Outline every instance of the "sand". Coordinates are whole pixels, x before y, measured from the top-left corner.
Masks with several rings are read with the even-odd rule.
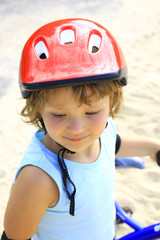
[[[0,124],[0,227],[0,233],[3,229],[3,217],[5,208],[16,169],[31,138],[36,128],[23,123],[18,113],[23,105],[17,81],[18,79],[18,67],[22,48],[25,42],[32,33],[42,25],[48,22],[63,18],[78,17],[86,18],[97,21],[108,28],[119,42],[125,54],[128,65],[129,74],[128,85],[125,89],[125,103],[122,112],[124,118],[116,120],[117,131],[121,134],[136,137],[146,136],[155,139],[160,139],[160,133],[159,127],[160,117],[160,93],[159,95],[160,83],[159,79],[160,73],[160,11],[160,0],[134,0],[90,1],[58,0],[60,1],[44,0],[16,0],[12,1],[6,0],[1,0],[0,5],[0,20],[1,24],[0,45],[1,49],[0,60],[0,107],[1,111]],[[145,164],[145,170],[129,169],[116,170],[116,200],[123,206],[130,206],[134,212],[134,217],[146,226],[160,221],[160,168],[148,158],[144,158]],[[118,226],[118,237],[132,230],[124,225]]]

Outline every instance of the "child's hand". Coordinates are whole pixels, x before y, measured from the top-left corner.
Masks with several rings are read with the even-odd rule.
[[[159,167],[160,165],[160,151],[159,151],[155,154],[151,154],[150,157],[155,163],[156,161]]]
[[[154,160],[152,161],[157,162],[157,159],[156,154],[151,154],[153,155],[150,155],[151,160]]]

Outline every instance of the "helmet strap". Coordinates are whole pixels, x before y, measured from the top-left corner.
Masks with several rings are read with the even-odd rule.
[[[64,156],[65,152],[72,154],[74,154],[76,153],[67,149],[61,145],[57,143],[61,148],[58,152],[57,157],[58,161],[62,174],[62,178],[65,189],[67,194],[70,201],[70,207],[69,211],[70,215],[74,216],[75,210],[75,199],[76,189],[75,185],[71,179],[69,175],[68,170],[66,164],[64,160]],[[40,121],[41,125],[45,132],[46,134],[47,132],[43,119],[41,117]],[[68,183],[69,183],[73,186],[73,190],[72,193],[69,192],[68,187]],[[61,153],[61,158],[60,156]]]
[[[70,207],[69,211],[70,215],[74,216],[75,214],[75,199],[76,189],[75,185],[71,179],[69,175],[68,170],[66,164],[64,160],[64,156],[65,152],[72,154],[76,153],[74,152],[73,152],[63,147],[59,150],[59,151],[57,155],[58,162],[61,169],[62,174],[62,178],[65,189],[67,194],[70,201]],[[69,192],[68,187],[68,183],[70,183],[72,185],[73,189],[72,193]],[[61,158],[60,156],[61,154]]]
[[[42,118],[38,121],[40,121],[42,127],[46,134],[47,132],[43,119]]]

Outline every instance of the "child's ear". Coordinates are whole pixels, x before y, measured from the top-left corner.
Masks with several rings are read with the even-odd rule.
[[[121,87],[119,90],[120,95],[122,95],[123,92]]]

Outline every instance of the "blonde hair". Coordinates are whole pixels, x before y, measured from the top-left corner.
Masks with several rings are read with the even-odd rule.
[[[94,83],[77,86],[72,86],[73,93],[75,97],[75,100],[88,105],[90,104],[90,99],[87,94],[87,89],[91,90],[91,96],[93,96],[97,98],[95,99],[100,99],[106,96],[107,95],[109,95],[110,99],[110,115],[114,118],[116,117],[120,110],[122,104],[123,98],[123,94],[122,87],[115,81],[113,82],[106,82]],[[34,125],[40,129],[44,130],[43,121],[41,116],[40,111],[43,107],[46,102],[49,102],[49,97],[57,90],[55,89],[50,89],[48,90],[37,91],[31,92],[30,96],[27,100],[26,98],[26,103],[22,110],[20,114],[24,119],[23,120],[27,123],[33,124]]]

